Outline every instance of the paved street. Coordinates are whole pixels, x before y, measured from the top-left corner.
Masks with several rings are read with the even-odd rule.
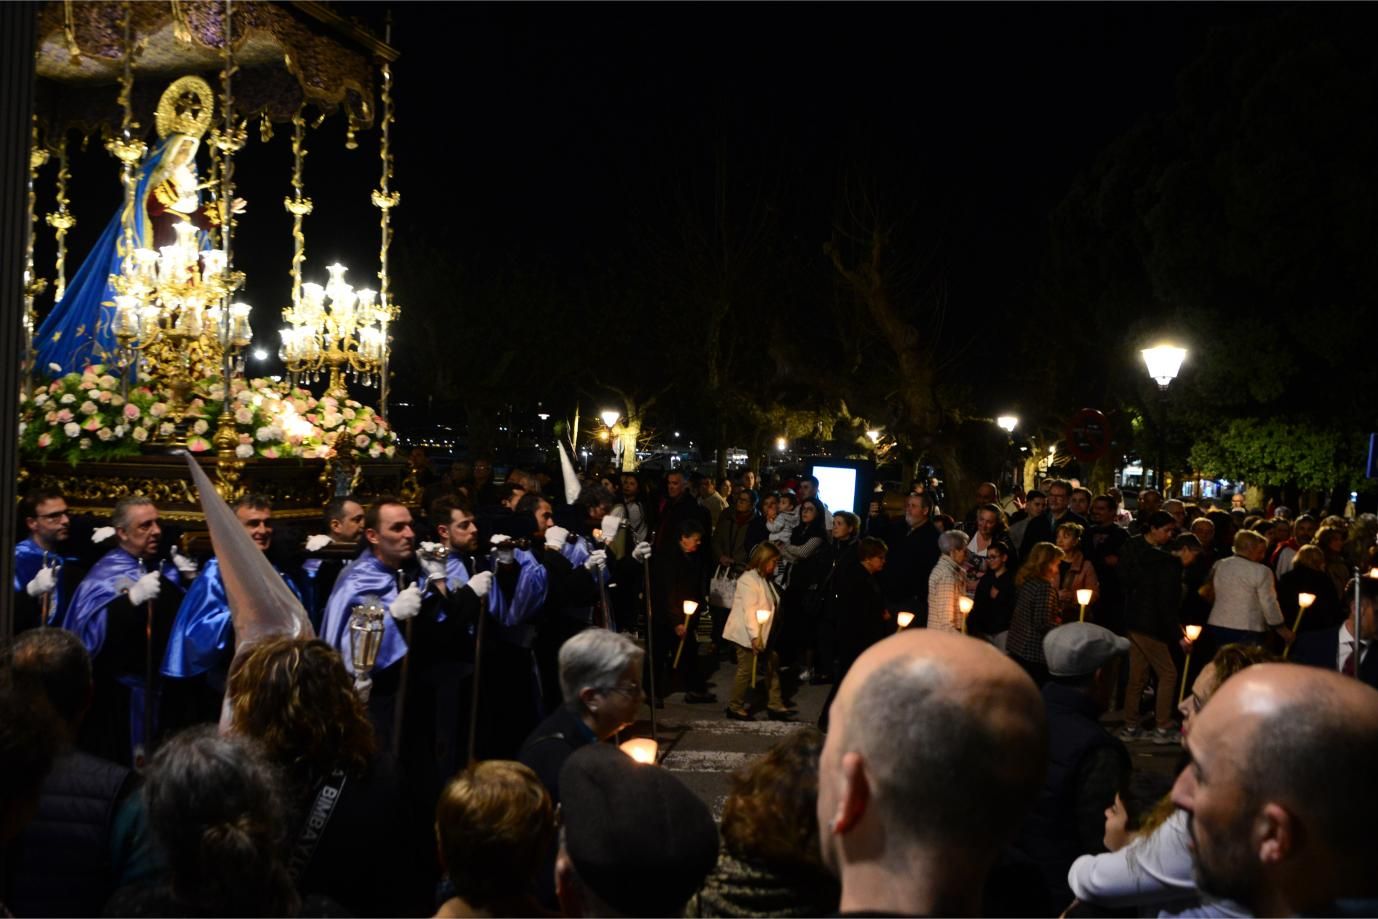
[[[805,725],[815,725],[830,687],[802,685],[793,700],[800,713],[794,722],[771,721],[761,712],[752,723],[730,720],[722,713],[730,694],[735,665],[723,663],[709,680],[711,690],[719,697],[716,704],[686,704],[680,691],[669,696],[665,708],[656,712],[662,766],[673,772],[708,803],[718,818],[729,789],[731,772],[772,748],[781,738]],[[1127,743],[1135,768],[1173,776],[1181,745],[1158,745],[1146,739]],[[635,736],[649,736],[651,728],[647,709],[643,709],[642,719],[631,730],[622,732],[622,740]],[[1118,729],[1118,722],[1105,724],[1108,730]],[[702,659],[705,667],[711,665],[707,658]]]
[[[718,696],[717,704],[688,704],[683,702],[683,692],[677,692],[668,697],[665,708],[657,711],[657,725],[662,765],[677,775],[709,804],[716,818],[720,816],[729,787],[730,774],[739,767],[767,751],[782,738],[806,725],[815,725],[830,686],[802,686],[794,698],[794,706],[800,710],[796,721],[788,722],[768,720],[762,711],[752,723],[730,720],[723,714],[731,689],[736,664],[723,663],[709,679],[710,690]],[[633,736],[650,736],[649,710],[643,708],[642,718],[631,730],[622,732],[623,741]],[[706,656],[702,662],[705,667],[712,665]]]

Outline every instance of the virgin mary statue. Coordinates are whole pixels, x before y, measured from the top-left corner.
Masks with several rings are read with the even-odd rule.
[[[201,77],[189,76],[174,81],[161,97],[155,117],[160,141],[138,167],[131,215],[133,248],[157,249],[176,240],[173,225],[186,221],[206,231],[217,222],[218,208],[201,204],[194,160],[201,138],[212,121],[214,98],[210,87]],[[35,338],[37,367],[57,375],[79,371],[90,363],[107,362],[116,345],[113,332],[114,292],[110,276],[120,274],[126,257],[122,208],[116,212],[67,287],[63,297],[44,319]]]

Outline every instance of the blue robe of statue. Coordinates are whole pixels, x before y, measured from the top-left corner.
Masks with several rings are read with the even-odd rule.
[[[49,625],[62,623],[70,598],[63,580],[63,566],[68,559],[61,554],[44,550],[31,537],[20,542],[15,548],[14,571],[14,589],[17,595],[22,595],[28,585],[44,565],[54,568],[56,577],[49,608]]]
[[[121,272],[123,255],[122,205],[115,214],[65,289],[63,297],[46,316],[35,334],[34,345],[37,352],[37,370],[56,376],[71,372],[80,372],[87,364],[107,362],[117,346],[113,331],[115,291],[108,278]],[[134,240],[137,247],[152,247],[153,233],[147,210],[147,202],[158,167],[171,143],[186,138],[174,133],[159,143],[137,169],[134,197]]]
[[[233,627],[231,613],[218,559],[212,558],[205,565],[183,599],[172,628],[161,670],[164,676],[183,679],[211,673],[218,677],[217,683],[223,684],[232,658]],[[300,594],[293,580],[278,569],[288,587],[300,600]]]

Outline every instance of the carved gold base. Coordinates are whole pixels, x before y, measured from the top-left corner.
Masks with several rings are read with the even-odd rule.
[[[122,460],[79,463],[23,461],[19,474],[19,493],[41,486],[61,489],[73,514],[108,516],[118,499],[135,494],[152,498],[164,519],[179,522],[202,522],[205,518],[182,456],[152,454]],[[265,459],[235,460],[221,467],[216,453],[205,453],[196,458],[221,493],[232,499],[246,492],[266,495],[273,503],[275,519],[300,520],[317,518],[333,493],[329,463],[323,460]],[[383,495],[402,495],[409,466],[401,461],[360,462],[354,470],[354,494],[364,505]]]

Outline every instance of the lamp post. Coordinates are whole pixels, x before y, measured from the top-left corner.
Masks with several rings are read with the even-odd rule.
[[[1013,445],[1012,433],[1018,424],[1018,416],[1007,414],[997,417],[996,425],[1007,433],[1006,450],[1002,464],[1002,480],[1007,466],[1009,475],[1008,490],[1013,493],[1016,483],[1016,478],[1014,472],[1014,468],[1010,463],[1010,455]],[[1002,481],[1002,487],[1006,484]]]
[[[1167,399],[1168,387],[1175,378],[1187,354],[1187,349],[1166,344],[1161,344],[1141,351],[1142,355],[1150,377],[1158,383],[1161,403],[1159,424],[1158,459],[1155,485],[1166,500],[1167,494],[1164,485],[1164,460],[1166,429]]]

